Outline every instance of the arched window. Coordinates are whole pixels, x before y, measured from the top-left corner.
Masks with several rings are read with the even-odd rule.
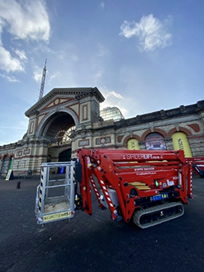
[[[149,150],[165,150],[167,149],[166,146],[164,138],[161,134],[155,132],[153,133],[148,134],[145,140],[146,149]]]
[[[129,139],[127,143],[127,149],[130,150],[139,150],[140,149],[139,146],[138,140],[134,139]]]
[[[192,157],[192,155],[188,139],[186,134],[182,132],[175,132],[172,136],[172,138],[174,150],[184,150],[185,157]]]
[[[9,160],[8,156],[5,156],[2,163],[2,174],[6,174],[8,169]]]

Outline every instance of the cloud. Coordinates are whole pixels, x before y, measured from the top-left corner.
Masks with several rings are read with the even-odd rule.
[[[134,37],[134,36],[138,38],[139,40],[139,50],[142,51],[153,51],[159,48],[165,48],[165,47],[170,45],[172,40],[172,34],[167,31],[166,27],[168,20],[162,23],[159,19],[156,18],[151,14],[147,16],[143,16],[139,22],[138,23],[134,21],[132,22],[124,21],[124,23],[120,26],[121,32],[118,34],[128,39]]]
[[[29,0],[21,2],[21,4],[15,0],[9,0],[5,1],[0,1],[0,16],[2,20],[6,22],[8,31],[11,34],[17,39],[22,39],[43,40],[48,41],[50,34],[50,27],[49,20],[44,1],[40,0]]]
[[[49,77],[49,84],[52,84],[53,82],[54,81],[61,78],[62,75],[59,71],[53,74]]]
[[[12,57],[12,56],[9,51],[8,51],[4,48],[1,45],[0,48],[0,69],[5,71],[8,72],[20,71],[24,71],[24,68],[22,64],[19,59]]]
[[[30,0],[24,1],[10,0],[5,1],[0,1],[0,69],[7,72],[24,71],[24,65],[27,58],[26,54],[23,50],[13,49],[15,56],[9,51],[8,46],[6,48],[3,44],[1,36],[3,32],[7,32],[12,36],[10,37],[19,40],[24,40],[28,41],[31,40],[38,41],[42,40],[43,41],[48,42],[50,37],[50,26],[49,19],[44,0],[36,0],[34,1]]]
[[[38,83],[40,83],[42,78],[42,68],[36,66],[35,69],[34,73],[33,71],[33,76],[34,80]]]
[[[0,74],[1,77],[9,81],[10,82],[21,82],[13,76],[9,76],[4,74]]]
[[[118,93],[114,92],[116,91],[112,91],[108,93],[107,97],[112,96],[119,99],[125,98],[123,96]]]
[[[125,99],[122,95],[118,93],[113,90],[109,90],[105,87],[101,87],[99,88],[105,98],[105,100],[102,104],[101,102],[101,109],[103,109],[107,107],[118,107],[121,111],[124,116],[127,115],[128,111],[129,110],[124,107],[124,99]]]
[[[24,51],[23,50],[19,50],[17,49],[16,48],[15,53],[20,59],[21,60],[27,60],[27,57]]]

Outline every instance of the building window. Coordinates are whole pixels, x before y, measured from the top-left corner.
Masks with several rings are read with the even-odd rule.
[[[124,119],[124,117],[119,108],[115,107],[108,107],[106,108],[105,108],[100,111],[100,115],[103,119],[105,121],[110,120],[119,121],[123,119]]]
[[[82,120],[88,120],[88,105],[83,105],[82,108]]]
[[[33,133],[34,125],[34,121],[31,121],[30,124],[29,134],[32,134]]]

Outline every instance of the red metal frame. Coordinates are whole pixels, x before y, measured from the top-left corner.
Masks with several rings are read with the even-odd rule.
[[[135,210],[142,207],[139,201],[147,199],[151,201],[152,197],[161,194],[165,191],[171,190],[173,194],[172,198],[176,201],[181,201],[185,204],[187,204],[187,198],[192,196],[192,177],[191,173],[192,168],[190,163],[186,162],[183,151],[149,151],[121,150],[99,149],[81,149],[78,153],[79,158],[82,165],[82,180],[80,187],[83,202],[82,205],[83,210],[89,214],[92,214],[91,191],[90,182],[92,186],[97,198],[100,207],[103,207],[100,200],[100,194],[93,176],[96,177],[100,186],[112,215],[113,220],[117,219],[119,214],[111,199],[108,189],[114,189],[117,195],[120,209],[124,221],[129,222]],[[131,195],[132,188],[136,194]]]
[[[204,177],[204,157],[195,157],[193,158],[187,158],[186,160],[187,162],[192,164],[192,169],[194,173],[201,176],[202,177]]]

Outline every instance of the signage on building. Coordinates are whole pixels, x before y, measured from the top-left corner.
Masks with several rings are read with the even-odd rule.
[[[66,145],[71,144],[71,139],[67,141],[61,141],[53,143],[51,143],[47,146],[50,147],[57,147]]]
[[[24,150],[20,150],[16,152],[15,156],[16,158],[21,157],[23,157],[25,155],[29,155],[30,153],[30,148],[25,148]]]
[[[89,145],[89,139],[83,139],[85,140],[80,140],[78,143],[79,148],[80,147],[87,146]]]
[[[30,154],[30,149],[25,149],[24,151],[24,155],[26,155]]]

